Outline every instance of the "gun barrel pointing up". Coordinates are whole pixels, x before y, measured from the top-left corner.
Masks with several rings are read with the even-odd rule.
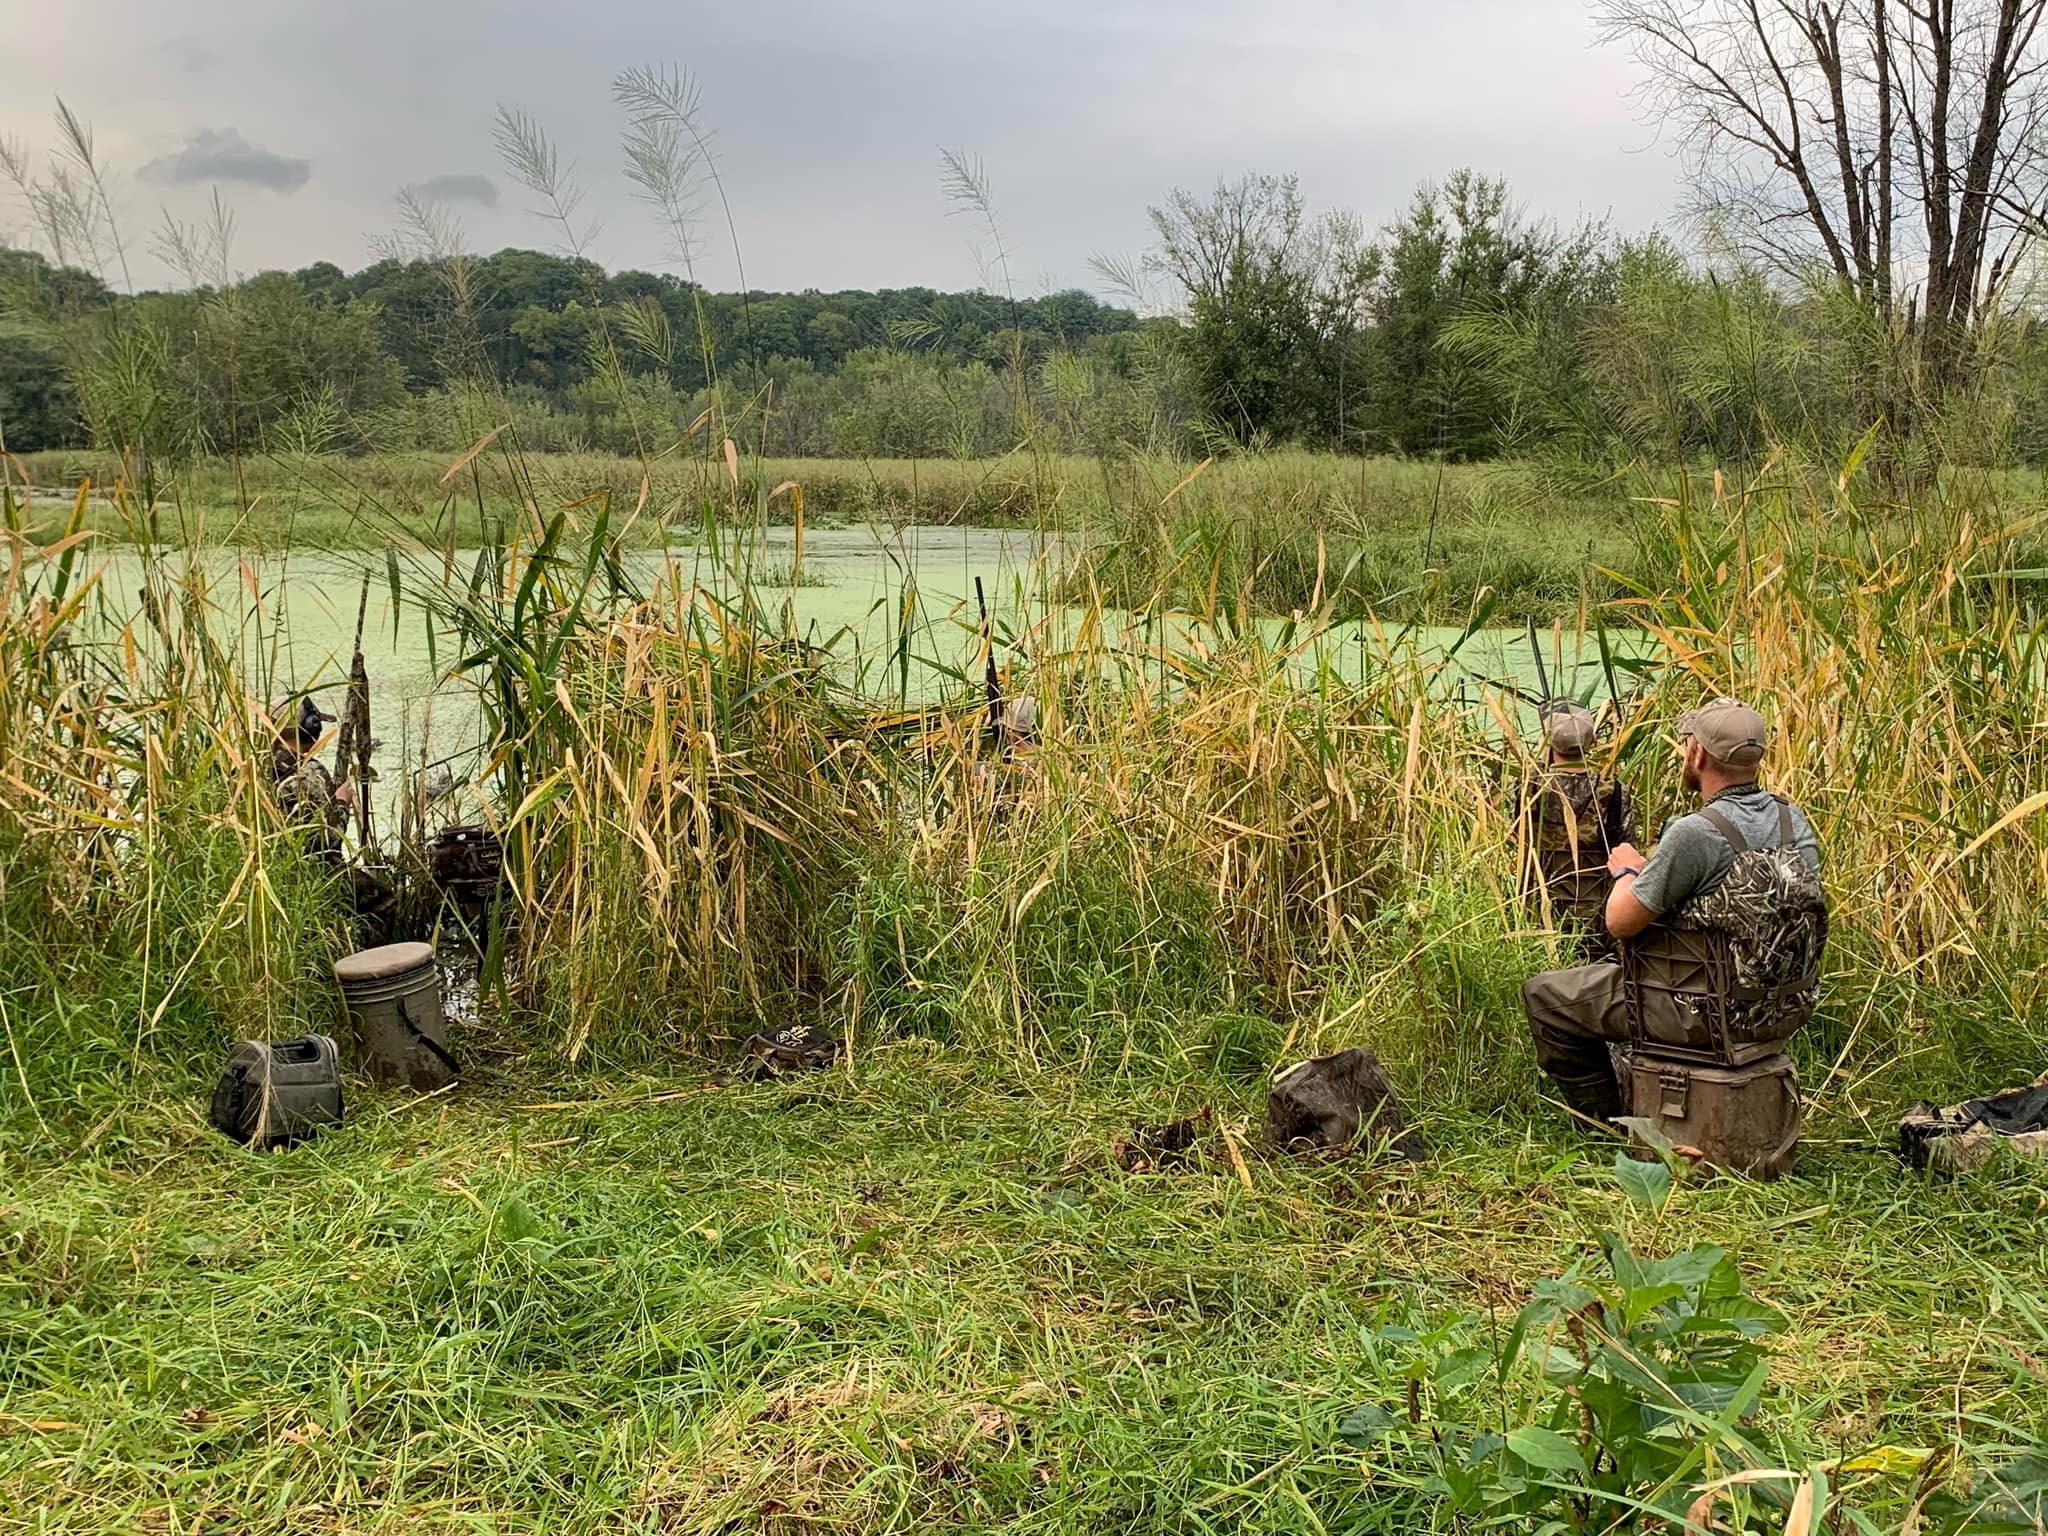
[[[1539,686],[1539,725],[1543,712],[1555,699],[1550,686],[1535,621],[1532,616],[1528,621],[1528,639]]]
[[[975,588],[981,623],[985,658],[985,688],[988,706],[990,731],[998,731],[1001,726],[1002,704],[1000,683],[994,648],[992,624],[986,603],[982,579],[978,575],[975,579]]]

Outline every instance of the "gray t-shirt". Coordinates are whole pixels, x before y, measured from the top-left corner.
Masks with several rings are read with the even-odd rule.
[[[1677,909],[1689,900],[1713,891],[1735,861],[1735,849],[1700,813],[1679,817],[1667,825],[1643,871],[1630,887],[1638,902],[1660,917]],[[1752,849],[1777,846],[1779,825],[1778,801],[1758,784],[1723,791],[1709,803],[1734,826]],[[1795,841],[1812,871],[1817,875],[1822,865],[1818,841],[1806,816],[1794,806],[1792,816]]]

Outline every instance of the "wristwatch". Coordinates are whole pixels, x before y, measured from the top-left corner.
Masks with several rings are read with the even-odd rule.
[[[1642,873],[1645,866],[1638,865],[1626,868],[1615,872],[1614,878],[1618,879],[1625,876],[1632,877],[1639,877]]]

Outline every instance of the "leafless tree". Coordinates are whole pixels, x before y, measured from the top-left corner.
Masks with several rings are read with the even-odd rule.
[[[1805,275],[1819,264],[1876,314],[1918,335],[1937,376],[1952,368],[1968,333],[2001,298],[2048,208],[2048,44],[2041,27],[2048,0],[1593,0],[1602,38],[1629,45],[1646,71],[1640,99],[1649,116],[1677,133],[1704,203],[1748,255]]]

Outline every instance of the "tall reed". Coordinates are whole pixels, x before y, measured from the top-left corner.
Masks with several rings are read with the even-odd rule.
[[[287,1033],[311,1020],[329,1024],[325,990],[303,985],[338,942],[331,892],[291,854],[269,786],[269,731],[258,693],[264,669],[246,650],[268,627],[224,620],[208,571],[198,559],[152,556],[141,561],[135,602],[110,599],[83,488],[73,501],[66,537],[44,547],[25,536],[30,511],[18,485],[0,491],[0,925],[0,1003],[8,1060],[0,1070],[0,1096],[20,1112],[0,1118],[0,1134],[48,1128],[87,1111],[118,1124],[130,1105],[123,1088],[138,1073],[188,1067],[227,1038]],[[245,567],[228,572],[229,600],[241,606],[254,576]],[[115,507],[138,519],[146,510],[123,489]]]
[[[979,636],[970,623],[901,629],[890,642],[958,683],[909,716],[857,695],[844,656],[802,647],[741,573],[670,566],[651,597],[609,612],[562,591],[543,669],[518,647],[481,665],[491,687],[524,690],[537,724],[498,753],[524,765],[508,807],[525,906],[520,974],[573,1051],[699,1048],[792,1015],[823,1020],[871,1041],[914,1030],[1019,1055],[1127,1061],[1132,1051],[1270,1055],[1354,1035],[1376,1038],[1450,1093],[1508,1096],[1527,1092],[1515,984],[1561,952],[1518,901],[1506,786],[1526,760],[1527,699],[1510,679],[1478,683],[1460,658],[1403,627],[1337,623],[1329,600],[1286,625],[1260,621],[1251,596],[1213,581],[1193,612],[1160,595],[1136,611],[1115,606],[1047,564],[1021,573],[995,643],[1015,661],[1005,687],[1040,700],[1044,739],[1004,764],[983,729]],[[1777,725],[1770,779],[1812,811],[1826,845],[1839,937],[1813,1053],[1825,1092],[1853,1090],[1909,1061],[1932,1081],[2023,1064],[2045,958],[2033,911],[2048,880],[2041,839],[2040,624],[2008,562],[2023,530],[1963,493],[1909,507],[1862,503],[1832,483],[1790,477],[1658,508],[1679,582],[1582,609],[1581,625],[1609,657],[1612,757],[1666,813],[1682,806],[1664,739],[1680,710],[1721,691],[1753,697]]]

